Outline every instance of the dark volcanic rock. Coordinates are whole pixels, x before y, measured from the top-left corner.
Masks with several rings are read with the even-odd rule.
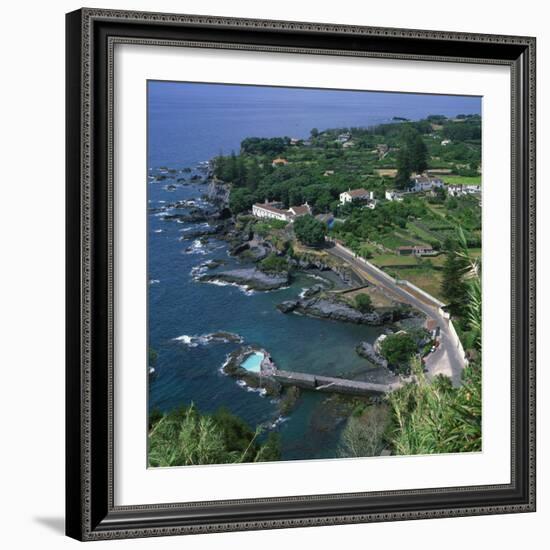
[[[283,313],[289,313],[293,311],[297,308],[299,304],[299,300],[288,300],[290,301],[285,301],[277,305],[277,308]]]
[[[199,238],[213,236],[217,235],[221,233],[225,230],[225,226],[223,224],[219,224],[215,226],[209,226],[208,228],[200,229],[193,231],[187,231],[179,240],[193,240]]]
[[[288,273],[265,273],[255,268],[245,268],[228,271],[224,271],[213,274],[207,274],[200,276],[198,280],[205,282],[214,281],[219,281],[241,285],[249,289],[265,291],[278,289],[289,284],[290,278]]]
[[[248,242],[243,242],[245,243],[240,243],[232,247],[229,252],[232,255],[238,255],[242,253],[250,248],[250,246]]]
[[[278,306],[281,311],[285,312],[298,312],[307,315],[339,321],[378,326],[388,323],[394,322],[402,318],[414,316],[416,314],[409,308],[398,308],[382,310],[378,310],[367,313],[362,313],[348,304],[333,297],[327,297],[315,296],[311,298],[304,298],[294,301],[284,302]]]
[[[209,181],[205,196],[209,201],[213,203],[223,207],[227,207],[229,203],[229,199],[231,187],[229,184],[227,184],[220,180],[214,178]]]
[[[161,219],[169,221],[177,221],[191,223],[195,223],[206,222],[209,220],[209,216],[205,213],[201,211],[184,214],[167,214]]]
[[[356,347],[356,351],[360,356],[365,358],[374,364],[383,367],[388,367],[388,363],[387,360],[377,353],[374,349],[373,345],[367,342],[362,342]]]
[[[314,285],[303,292],[303,297],[305,298],[309,298],[316,295],[317,294],[325,289],[325,287],[321,284],[316,284]]]

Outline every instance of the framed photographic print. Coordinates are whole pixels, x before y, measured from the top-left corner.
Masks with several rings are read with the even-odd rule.
[[[67,14],[67,535],[88,540],[534,511],[535,507],[535,38],[86,9]]]

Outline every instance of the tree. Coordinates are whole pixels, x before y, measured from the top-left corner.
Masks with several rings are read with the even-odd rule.
[[[341,457],[357,457],[376,456],[380,455],[384,447],[384,435],[388,425],[389,419],[389,413],[387,405],[382,404],[380,405],[368,407],[365,412],[360,415],[352,415],[349,419],[343,431],[339,448],[339,453]]]
[[[356,309],[357,309],[363,313],[369,313],[372,309],[372,301],[370,295],[366,294],[358,294],[355,298],[355,305]]]
[[[324,242],[324,238],[326,234],[326,225],[317,220],[312,215],[305,215],[297,218],[294,223],[294,232],[298,240],[303,244],[314,247],[322,245]]]
[[[413,171],[417,173],[421,173],[425,171],[428,167],[427,160],[428,151],[425,143],[420,134],[417,134],[413,140],[409,145],[410,149],[410,157],[411,167]]]
[[[234,215],[251,209],[252,205],[254,202],[254,197],[247,188],[236,188],[231,191],[229,203],[230,208]]]
[[[401,147],[398,152],[396,161],[397,167],[397,173],[395,179],[395,183],[397,188],[401,189],[405,189],[408,185],[411,177],[412,169],[410,157],[408,149],[405,147]]]
[[[409,183],[410,177],[412,172],[421,173],[427,169],[427,163],[428,151],[420,133],[416,128],[411,125],[407,124],[403,129],[401,133],[401,145],[397,155],[397,168],[398,172],[395,179],[396,185],[400,188],[405,188]]]
[[[446,254],[446,258],[443,268],[443,275],[441,285],[441,290],[444,297],[448,303],[448,309],[452,315],[461,316],[467,303],[468,286],[464,279],[464,275],[468,267],[468,260],[460,254],[459,243],[456,239],[446,239],[443,247]]]
[[[256,158],[254,158],[247,167],[246,172],[246,185],[249,190],[254,191],[256,190],[261,179],[262,175],[261,170]]]
[[[278,273],[287,272],[289,268],[288,262],[285,258],[272,253],[262,260],[258,265],[259,269],[264,272],[271,273]]]
[[[383,340],[380,347],[381,355],[387,360],[390,365],[395,366],[402,367],[408,364],[412,357],[417,351],[417,344],[413,337],[407,333],[402,332],[389,335]]]

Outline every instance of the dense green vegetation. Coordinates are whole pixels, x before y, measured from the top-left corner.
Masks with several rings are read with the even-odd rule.
[[[148,457],[150,467],[164,467],[188,465],[271,461],[280,459],[278,436],[272,432],[263,444],[259,442],[261,432],[258,428],[254,432],[243,420],[222,409],[212,415],[202,414],[192,405],[164,414],[155,411],[151,413],[148,439],[149,449]]]
[[[417,344],[415,340],[410,334],[403,332],[399,332],[397,333],[388,335],[381,343],[380,350],[383,357],[387,360],[390,365],[400,367],[408,364],[413,356],[417,351]]]
[[[464,370],[462,386],[453,388],[448,377],[438,376],[432,382],[427,379],[419,363],[414,361],[411,369],[417,381],[408,384],[387,396],[391,409],[391,425],[387,437],[394,454],[407,455],[456,452],[472,452],[481,450],[481,367],[477,364],[473,364]]]
[[[298,240],[303,244],[314,247],[322,245],[324,243],[327,230],[325,224],[317,220],[312,215],[305,215],[296,219],[294,223],[294,232]]]
[[[273,138],[250,137],[242,141],[239,154],[220,155],[215,159],[214,172],[219,179],[232,183],[231,208],[236,213],[247,211],[254,202],[262,202],[266,199],[280,201],[286,206],[301,204],[307,200],[316,213],[338,210],[338,194],[350,188],[366,186],[382,199],[385,190],[406,185],[405,177],[414,171],[421,172],[425,169],[450,169],[455,176],[477,176],[481,158],[481,120],[479,116],[451,119],[435,116],[417,122],[403,121],[384,124],[369,128],[343,128],[320,131],[314,128],[308,140],[291,141],[289,137]],[[400,169],[398,179],[378,175],[377,169]],[[289,164],[274,167],[272,163],[275,158],[284,158]],[[350,137],[346,140],[339,140],[342,134]],[[450,140],[445,146],[440,143]]]
[[[373,307],[372,305],[372,301],[371,297],[367,294],[358,294],[355,298],[355,307],[363,313],[367,313],[371,311]]]
[[[288,262],[285,257],[278,256],[275,254],[271,254],[260,261],[258,265],[259,269],[265,272],[270,273],[278,273],[287,271],[289,268]]]

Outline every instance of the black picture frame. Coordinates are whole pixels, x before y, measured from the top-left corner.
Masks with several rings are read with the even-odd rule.
[[[66,217],[67,221],[66,322],[66,534],[80,540],[90,540],[311,526],[535,511],[535,38],[476,34],[183,15],[84,9],[66,15],[66,115]],[[501,485],[274,498],[199,503],[191,506],[181,503],[115,507],[113,497],[113,260],[113,245],[112,58],[113,44],[126,42],[159,45],[201,44],[205,47],[322,54],[506,65],[511,68],[512,119],[512,289],[512,352],[511,411],[512,445],[511,484]]]

